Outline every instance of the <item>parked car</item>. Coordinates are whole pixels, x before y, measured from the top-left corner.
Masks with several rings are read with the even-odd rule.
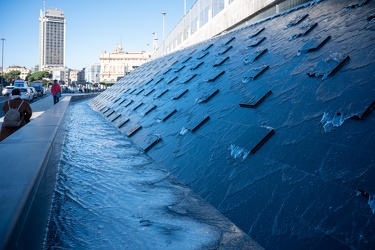
[[[30,89],[28,88],[30,87],[22,87],[20,88],[19,88],[21,93],[20,97],[22,98],[20,99],[26,100],[30,102],[32,101],[32,94]]]
[[[32,100],[36,99],[38,96],[37,92],[34,87],[29,87],[29,88],[31,91],[32,96]]]
[[[15,80],[13,86],[16,87],[28,87],[28,82],[23,80]]]
[[[3,96],[9,96],[11,93],[14,87],[15,86],[7,86],[3,88],[2,93]]]

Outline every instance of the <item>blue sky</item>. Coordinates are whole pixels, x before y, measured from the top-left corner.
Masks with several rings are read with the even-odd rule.
[[[67,67],[74,69],[81,69],[93,63],[99,63],[99,56],[102,51],[113,52],[117,44],[121,44],[124,50],[129,52],[152,51],[152,33],[155,32],[160,42],[163,36],[163,21],[162,12],[166,12],[165,21],[165,36],[167,36],[184,15],[184,0],[46,0],[46,8],[57,8],[64,11],[66,20],[66,47],[65,62]],[[0,38],[5,38],[4,47],[4,69],[14,65],[32,68],[39,63],[39,19],[40,11],[43,7],[43,0],[1,0],[0,7]],[[187,12],[197,0],[186,0]]]

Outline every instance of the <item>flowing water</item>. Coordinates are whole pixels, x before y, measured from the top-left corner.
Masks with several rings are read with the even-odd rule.
[[[134,145],[129,138],[122,134],[102,117],[90,108],[86,102],[79,102],[70,105],[67,117],[66,136],[60,163],[55,195],[46,238],[44,245],[44,249],[191,249],[212,248],[216,239],[220,237],[220,231],[202,221],[195,220],[183,213],[176,213],[172,208],[174,204],[186,190],[173,180],[167,172],[154,166],[152,160],[139,148]]]

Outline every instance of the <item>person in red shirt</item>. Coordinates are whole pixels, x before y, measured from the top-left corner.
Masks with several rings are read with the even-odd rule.
[[[51,88],[51,92],[53,97],[54,103],[54,105],[59,102],[59,98],[61,97],[61,89],[60,85],[59,85],[57,80],[54,80],[54,83]]]

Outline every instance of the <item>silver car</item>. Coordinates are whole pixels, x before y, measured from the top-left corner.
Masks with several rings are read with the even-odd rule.
[[[36,89],[33,87],[28,87],[31,91],[32,96],[32,100],[36,99],[38,95]]]
[[[15,86],[7,86],[3,88],[2,93],[3,96],[9,96],[11,93],[14,87]]]
[[[22,87],[20,88],[19,88],[21,93],[20,97],[22,98],[20,99],[26,100],[30,102],[34,99],[33,98],[30,88],[29,90],[29,87]]]

